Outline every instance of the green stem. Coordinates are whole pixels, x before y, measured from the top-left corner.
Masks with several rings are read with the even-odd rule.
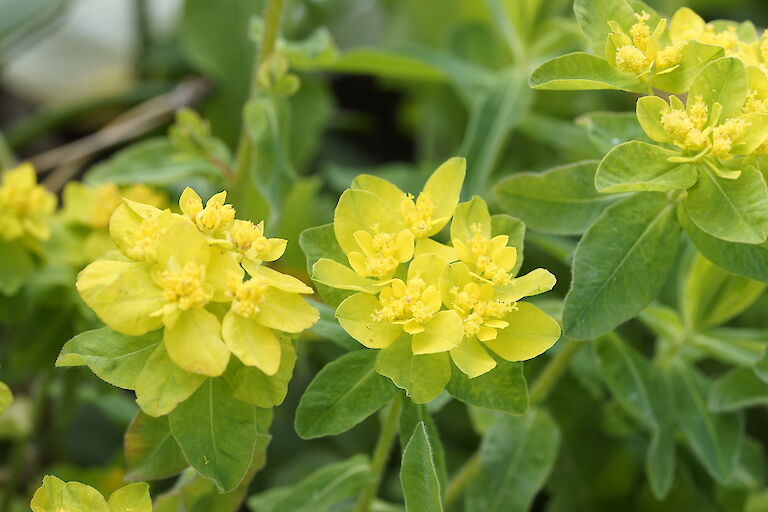
[[[276,45],[279,34],[281,18],[284,6],[284,0],[268,0],[265,14],[264,29],[256,58],[254,62],[251,75],[250,98],[254,98],[258,92],[258,72],[260,67],[273,52]],[[246,176],[249,170],[253,149],[253,143],[246,127],[242,127],[236,155],[236,164],[235,169],[236,179],[241,180]]]
[[[53,368],[49,368],[43,376],[38,389],[33,406],[31,422],[32,420],[32,425],[29,434],[16,442],[11,451],[9,458],[9,475],[5,485],[4,493],[0,501],[0,512],[9,512],[11,508],[17,485],[20,480],[21,475],[25,469],[25,459],[27,455],[29,442],[36,434],[39,429],[43,416],[49,393],[49,389],[53,378],[54,372]]]
[[[537,405],[545,400],[550,392],[561,378],[567,369],[572,359],[585,343],[579,342],[566,342],[563,346],[548,363],[539,375],[530,389],[529,396],[529,402],[531,406]]]
[[[148,2],[147,0],[134,0],[134,22],[136,42],[135,45],[135,68],[137,77],[144,77],[147,73],[150,51],[152,43],[151,24]]]
[[[480,466],[480,456],[479,451],[476,451],[459,470],[448,483],[446,490],[445,501],[445,507],[446,509],[460,497],[471,479],[479,470]]]
[[[529,404],[533,406],[542,403],[566,371],[572,359],[585,343],[579,342],[566,342],[563,346],[548,363],[539,375],[530,389],[529,396]],[[481,462],[479,452],[475,452],[459,470],[449,482],[446,489],[445,505],[446,509],[460,497],[471,479],[480,469]]]
[[[371,465],[371,469],[374,477],[365,489],[361,493],[356,507],[353,512],[368,512],[382,480],[384,470],[392,445],[397,427],[399,422],[399,418],[402,407],[402,396],[398,393],[389,405],[389,410],[386,417],[382,423],[381,430],[373,454]]]

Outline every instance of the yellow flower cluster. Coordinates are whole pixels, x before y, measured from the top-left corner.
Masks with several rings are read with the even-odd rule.
[[[56,197],[42,186],[38,185],[35,170],[30,164],[23,164],[18,167],[4,173],[0,179],[0,240],[10,241],[30,237],[35,240],[47,240],[50,235],[49,219],[55,210],[57,202]]]
[[[560,335],[559,324],[532,305],[518,302],[521,298],[550,290],[556,281],[547,270],[538,269],[523,277],[514,277],[517,253],[506,234],[492,235],[491,216],[481,198],[458,204],[466,166],[464,159],[454,158],[444,163],[432,175],[416,199],[385,180],[367,175],[359,176],[341,196],[334,215],[334,232],[348,262],[320,258],[313,267],[313,279],[328,286],[356,292],[338,306],[336,315],[344,329],[365,347],[387,350],[398,340],[409,337],[412,355],[449,354],[455,365],[471,378],[490,371],[497,364],[486,348],[508,361],[519,361],[535,357],[553,345]],[[449,246],[431,239],[452,220]]]
[[[607,48],[608,58],[619,70],[637,75],[648,73],[653,69],[657,74],[671,71],[680,64],[688,41],[677,41],[665,44],[668,38],[665,38],[666,20],[660,20],[652,32],[648,22],[652,16],[646,12],[634,13],[636,21],[629,29],[629,34],[625,33],[621,26],[615,20],[609,23],[612,31],[609,36]]]
[[[122,189],[113,183],[92,186],[77,182],[69,182],[65,187],[63,193],[63,209],[62,213],[66,221],[100,230],[107,230],[112,213],[122,204],[123,197],[133,201],[148,204],[160,208],[166,208],[169,200],[165,194],[146,185],[140,184],[132,185]]]
[[[111,216],[109,224],[110,236],[118,250],[109,252],[86,267],[78,276],[77,288],[82,298],[110,328],[125,334],[136,336],[163,327],[163,341],[169,357],[178,366],[187,372],[214,377],[224,373],[232,353],[247,365],[256,367],[268,375],[274,375],[280,366],[281,350],[278,332],[298,333],[313,325],[320,315],[300,295],[312,293],[312,289],[299,280],[262,265],[263,261],[274,261],[281,256],[286,246],[285,240],[265,238],[263,225],[236,219],[233,206],[225,203],[226,193],[222,192],[211,197],[204,206],[200,197],[188,187],[180,198],[181,215],[141,202],[124,199]]]
[[[708,23],[690,8],[684,7],[677,10],[670,23],[670,37],[676,44],[688,41],[694,41],[723,48],[725,55],[739,58],[746,66],[755,68],[768,75],[768,32],[763,32],[759,37],[751,23],[738,24],[737,22],[727,21],[712,22]]]
[[[65,254],[73,265],[82,266],[115,247],[110,238],[108,229],[110,219],[115,210],[122,204],[123,198],[150,205],[160,209],[168,207],[168,199],[165,193],[143,184],[137,184],[122,188],[113,183],[97,185],[89,185],[79,182],[69,182],[63,189],[63,203],[59,218],[68,229],[67,234],[77,242],[70,242],[72,249]]]
[[[661,114],[661,123],[665,131],[671,138],[673,143],[682,149],[698,152],[709,148],[712,154],[718,158],[725,159],[731,158],[733,146],[743,138],[750,123],[742,118],[730,118],[719,124],[717,118],[719,110],[714,108],[713,116],[710,120],[709,111],[701,96],[697,96],[687,111],[683,108],[670,108]]]
[[[689,94],[686,104],[676,96],[670,96],[669,103],[661,98],[653,96],[641,98],[637,104],[637,114],[641,125],[650,138],[658,142],[673,144],[682,150],[682,155],[671,160],[679,162],[693,162],[706,161],[721,177],[734,179],[740,176],[740,170],[728,170],[714,164],[714,159],[726,161],[735,157],[768,154],[768,89],[768,78],[755,68],[747,73],[750,93],[745,94],[744,89],[722,98],[728,105],[726,107],[717,100],[708,105],[702,94],[695,92]]]

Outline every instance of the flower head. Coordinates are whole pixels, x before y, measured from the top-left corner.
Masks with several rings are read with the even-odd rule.
[[[336,208],[334,218],[334,230],[339,244],[346,255],[350,266],[359,276],[385,280],[393,276],[401,264],[408,262],[413,257],[414,241],[437,234],[449,221],[457,204],[465,172],[465,160],[458,158],[452,158],[440,166],[428,179],[423,191],[416,197],[404,192],[394,185],[378,177],[367,175],[358,176],[353,182],[351,188],[343,193]]]
[[[497,365],[489,350],[510,362],[528,359],[546,351],[559,337],[560,325],[534,306],[518,301],[524,297],[547,291],[554,285],[554,276],[545,270],[538,269],[522,277],[514,276],[519,264],[516,246],[509,246],[511,235],[523,236],[521,232],[496,233],[486,203],[479,198],[450,207],[451,223],[451,244],[445,245],[430,238],[448,222],[438,213],[441,204],[430,185],[415,199],[385,181],[362,175],[353,182],[353,189],[344,192],[338,204],[333,228],[338,242],[351,267],[339,259],[321,258],[313,265],[313,278],[327,286],[355,291],[337,306],[336,315],[343,329],[365,347],[382,350],[377,357],[376,369],[410,394],[416,402],[429,401],[444,388],[450,373],[450,361],[471,378],[487,372]],[[393,215],[392,204],[400,204],[398,214]],[[427,373],[421,377],[419,368]]]
[[[36,173],[30,164],[24,164],[4,173],[0,179],[0,239],[8,241],[28,236],[38,240],[46,240],[50,235],[50,229],[47,223],[56,206],[56,197],[37,183]]]
[[[262,261],[278,259],[284,249],[284,244],[264,237],[262,224],[255,225],[246,221],[235,221],[235,208],[224,203],[224,193],[217,194],[203,207],[196,193],[186,188],[181,201],[183,215],[126,199],[114,212],[109,223],[111,237],[120,254],[109,253],[87,266],[78,276],[77,287],[83,299],[109,327],[121,333],[137,336],[159,328],[163,328],[163,347],[171,361],[185,372],[213,377],[221,375],[227,366],[232,353],[246,365],[256,367],[268,375],[276,373],[280,365],[282,351],[279,337],[281,333],[298,333],[315,324],[319,313],[301,298],[301,294],[312,293],[312,289],[297,279],[260,265]]]
[[[652,15],[644,11],[634,13],[635,22],[628,28],[628,35],[617,21],[610,22],[611,32],[608,37],[607,52],[607,58],[618,70],[638,76],[645,76],[648,80],[653,73],[657,74],[671,72],[682,62],[688,41],[677,41],[671,42],[665,37],[666,23],[664,19],[659,20],[653,30],[649,24]]]

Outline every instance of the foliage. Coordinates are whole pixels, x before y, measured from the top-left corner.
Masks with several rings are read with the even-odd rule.
[[[768,404],[768,302],[768,37],[751,22],[710,21],[674,1],[588,0],[542,0],[296,1],[183,1],[176,33],[166,41],[154,35],[147,2],[136,0],[136,95],[37,114],[1,129],[0,176],[0,460],[0,512],[25,510],[30,499],[33,512],[440,511],[763,511],[767,493],[763,406]],[[149,100],[75,145],[34,156],[45,134],[63,136],[135,98],[150,84],[167,90],[192,73],[207,95],[195,109],[178,89]],[[0,58],[56,9],[57,1],[0,4],[0,36]],[[116,127],[128,130],[113,154],[66,152],[100,140],[115,146]],[[172,111],[176,117],[160,130],[154,120]],[[50,155],[64,155],[49,172]]]

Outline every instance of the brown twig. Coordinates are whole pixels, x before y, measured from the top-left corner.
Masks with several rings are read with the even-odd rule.
[[[211,85],[206,79],[195,77],[183,81],[172,91],[146,101],[123,113],[97,132],[67,144],[47,151],[33,157],[30,160],[40,174],[56,169],[42,182],[52,190],[57,191],[70,179],[78,173],[81,166],[75,164],[85,161],[96,153],[141,135],[165,123],[179,108],[193,104],[210,91]]]

